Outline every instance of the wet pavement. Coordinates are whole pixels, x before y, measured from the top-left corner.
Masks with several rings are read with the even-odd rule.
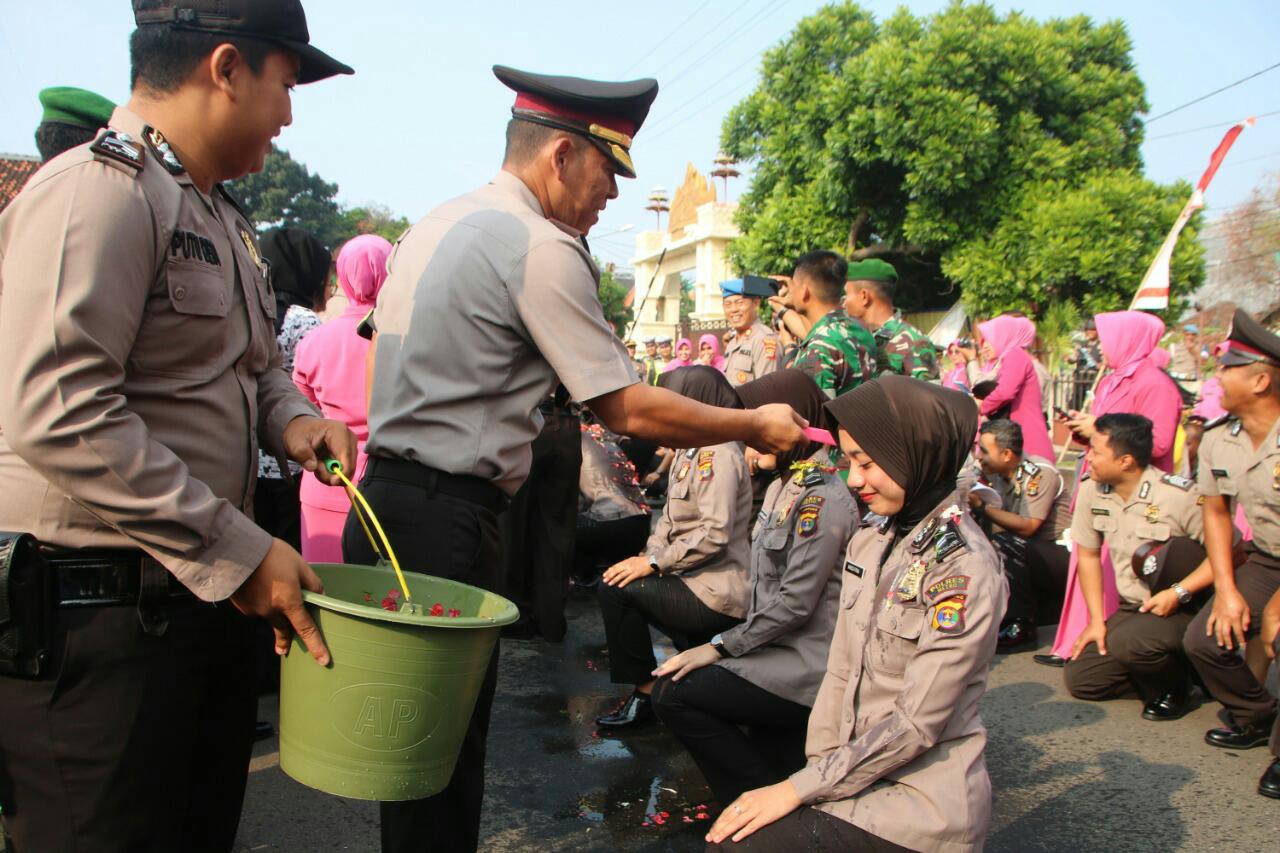
[[[1280,850],[1280,802],[1257,796],[1254,786],[1271,759],[1265,748],[1233,753],[1204,745],[1202,732],[1216,725],[1216,704],[1207,703],[1180,721],[1159,724],[1141,721],[1137,699],[1088,704],[1070,699],[1061,685],[1061,671],[1034,664],[1030,652],[995,659],[982,714],[991,736],[986,755],[995,793],[988,851],[1264,851]],[[701,851],[703,834],[718,810],[693,763],[660,724],[624,737],[601,737],[592,721],[627,692],[609,684],[602,626],[593,600],[571,601],[569,634],[564,643],[504,640],[498,691],[489,738],[488,776],[481,847],[485,851]],[[378,851],[378,806],[322,794],[293,782],[278,769],[275,741],[270,739],[256,749],[239,837],[240,851]],[[263,718],[275,719],[275,696],[262,699]]]

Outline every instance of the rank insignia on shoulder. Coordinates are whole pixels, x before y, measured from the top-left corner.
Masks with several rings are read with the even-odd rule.
[[[964,629],[965,620],[964,616],[966,595],[959,595],[938,602],[935,606],[932,621],[933,628],[941,633],[954,634],[961,633]]]
[[[919,553],[922,551],[938,528],[939,523],[939,519],[936,517],[927,522],[917,533],[910,543],[909,549],[911,553]]]
[[[1233,416],[1229,414],[1224,414],[1216,418],[1211,420],[1206,423],[1204,427],[1205,431],[1218,427],[1233,420]]]
[[[161,132],[148,126],[143,133],[144,137],[155,156],[171,174],[178,175],[186,170]]]
[[[1139,491],[1138,498],[1140,500],[1145,500],[1149,496],[1151,489],[1151,485],[1150,481],[1144,481],[1141,486]]]
[[[700,480],[707,481],[713,479],[713,466],[715,454],[713,450],[704,450],[699,453],[697,463],[697,467]]]
[[[927,588],[925,592],[925,601],[931,604],[943,599],[957,596],[967,592],[970,578],[964,575],[954,575],[939,581]]]
[[[1172,474],[1166,474],[1161,477],[1162,482],[1176,487],[1184,491],[1189,491],[1195,482],[1187,478]]]
[[[844,564],[844,571],[852,574],[857,577],[863,577],[865,569],[852,561],[846,560]]]
[[[801,501],[797,517],[797,523],[796,532],[803,537],[810,537],[817,529],[817,524],[820,516],[821,508],[826,499],[818,495],[809,495]]]
[[[1021,470],[1025,471],[1030,477],[1040,473],[1040,466],[1029,460],[1025,460],[1021,466]]]
[[[1242,421],[1238,420],[1235,420],[1232,425],[1230,433],[1233,437],[1238,436],[1242,430],[1243,426]]]
[[[935,555],[936,560],[940,562],[956,551],[965,546],[967,543],[953,519],[947,525],[937,536],[934,543]]]
[[[139,170],[143,167],[143,157],[141,148],[129,134],[111,129],[105,129],[90,146],[90,150],[94,153]]]
[[[1100,484],[1098,487],[1098,492],[1101,494],[1111,494],[1113,491],[1113,486],[1110,484]]]

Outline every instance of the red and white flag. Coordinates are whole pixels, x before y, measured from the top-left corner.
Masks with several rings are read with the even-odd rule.
[[[1163,310],[1168,307],[1170,288],[1170,263],[1179,235],[1192,215],[1204,206],[1204,193],[1218,170],[1228,151],[1242,131],[1256,122],[1253,117],[1236,124],[1228,130],[1211,156],[1209,164],[1197,184],[1189,200],[1180,213],[1155,258],[1147,270],[1130,307],[1137,310]]]

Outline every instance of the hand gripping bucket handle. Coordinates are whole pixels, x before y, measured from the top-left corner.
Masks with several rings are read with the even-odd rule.
[[[337,476],[342,483],[352,503],[354,513],[379,560],[389,562],[394,570],[404,598],[404,604],[411,612],[415,608],[408,585],[397,558],[386,534],[371,507],[357,488],[344,473],[340,462],[331,458],[325,458],[324,465],[326,469]],[[370,530],[370,522],[374,527]],[[376,539],[373,530],[377,533]]]

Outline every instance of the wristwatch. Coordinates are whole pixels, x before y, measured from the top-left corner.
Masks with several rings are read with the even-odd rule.
[[[717,634],[710,639],[710,644],[722,658],[732,657],[723,644],[722,634]]]
[[[1178,583],[1175,583],[1170,586],[1170,590],[1174,591],[1180,604],[1185,605],[1190,604],[1193,598],[1192,594]]]
[[[648,563],[655,573],[661,574],[661,571],[655,555],[648,555],[646,559],[647,559]]]

